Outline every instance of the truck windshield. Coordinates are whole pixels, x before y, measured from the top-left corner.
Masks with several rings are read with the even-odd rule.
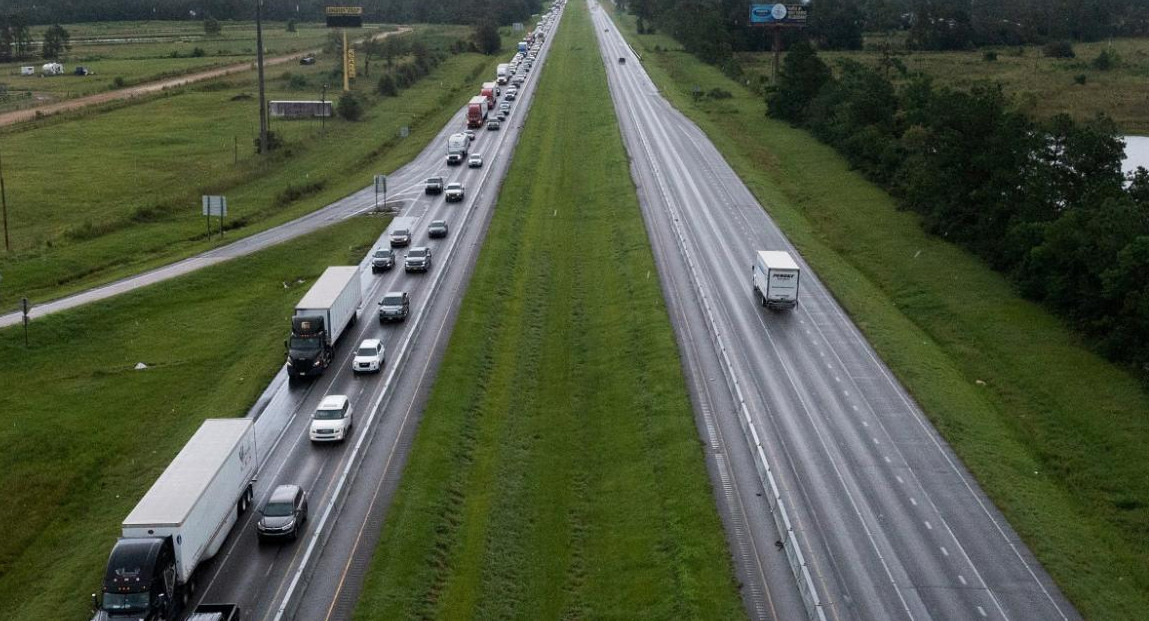
[[[142,593],[105,593],[103,601],[103,610],[110,612],[141,612],[147,609],[150,601],[150,595],[147,591]]]
[[[323,343],[322,339],[318,336],[306,337],[301,337],[297,336],[291,338],[290,345],[290,349],[303,352],[316,351],[322,349]]]

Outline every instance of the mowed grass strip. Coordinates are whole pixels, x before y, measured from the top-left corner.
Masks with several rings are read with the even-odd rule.
[[[189,256],[304,215],[369,185],[374,173],[389,173],[414,158],[463,104],[478,91],[479,76],[492,74],[497,57],[469,53],[450,56],[427,76],[393,98],[368,97],[368,109],[359,123],[330,119],[324,128],[315,120],[271,120],[271,129],[285,139],[285,147],[264,161],[254,153],[253,138],[259,131],[254,72],[204,83],[141,102],[94,111],[78,118],[50,119],[39,126],[24,126],[3,137],[4,152],[20,153],[20,158],[3,158],[12,253],[0,258],[0,308],[12,309],[22,296],[37,302],[81,290]],[[268,99],[318,99],[322,83],[329,83],[328,100],[338,98],[339,87],[327,75],[334,61],[327,58],[315,66],[268,69]],[[208,240],[199,202],[202,194],[225,194],[229,206],[227,238]],[[466,37],[466,28],[419,26],[417,35],[425,40]],[[371,91],[385,63],[375,60],[371,78],[360,78],[356,91]],[[409,137],[400,138],[400,128],[409,127]]]
[[[571,2],[543,72],[535,101],[435,385],[355,615],[357,621],[411,619],[745,619],[707,475],[676,348],[612,107],[571,98],[571,93],[606,93],[605,76],[585,6]]]
[[[385,226],[385,218],[352,219],[274,248],[133,293],[31,322],[29,348],[19,326],[0,331],[0,495],[0,528],[0,619],[83,619],[91,606],[87,594],[97,591],[108,556],[123,520],[205,417],[242,417],[281,366],[292,307],[327,266],[359,262]],[[140,361],[150,368],[135,370]]]
[[[763,117],[764,103],[714,68],[697,61],[664,35],[635,35],[633,17],[625,16],[623,32],[643,55],[644,65],[667,98],[699,124],[818,273],[1069,598],[1089,620],[1118,621],[1145,618],[1149,605],[1149,535],[1149,395],[1133,377],[1097,356],[1049,313],[1017,296],[1007,281],[962,249],[923,233],[914,214],[897,211],[895,200],[851,170],[835,152],[803,132]],[[690,92],[696,84],[706,93],[715,86],[732,92],[730,100],[694,102]]]

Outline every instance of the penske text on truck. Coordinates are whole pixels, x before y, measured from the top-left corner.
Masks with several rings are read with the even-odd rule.
[[[295,308],[292,320],[292,332],[287,344],[287,370],[290,378],[320,375],[330,364],[334,356],[335,343],[355,317],[362,300],[359,270],[357,266],[334,266],[327,268]]]
[[[248,509],[253,497],[252,485],[257,466],[256,442],[253,421],[246,419],[207,419],[200,427],[123,522],[121,536],[112,549],[102,585],[102,598],[92,595],[97,611],[93,621],[154,621],[175,619],[183,612],[197,585],[196,572],[202,562],[216,554],[240,515]]]
[[[788,253],[783,251],[758,251],[752,269],[752,281],[755,294],[759,302],[764,306],[774,309],[789,309],[797,305],[800,274],[799,267]]]

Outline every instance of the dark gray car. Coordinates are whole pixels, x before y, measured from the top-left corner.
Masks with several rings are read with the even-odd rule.
[[[379,318],[381,324],[390,321],[403,321],[409,313],[409,294],[405,291],[392,291],[385,294],[379,303]]]
[[[261,517],[256,526],[258,535],[261,540],[274,539],[296,539],[307,518],[308,507],[306,494],[299,485],[286,484],[276,487],[260,512]]]
[[[395,252],[389,248],[381,248],[375,250],[372,256],[371,263],[373,273],[389,270],[395,266]]]

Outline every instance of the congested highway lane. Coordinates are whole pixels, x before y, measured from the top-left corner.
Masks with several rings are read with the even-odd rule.
[[[664,100],[604,11],[591,5],[614,102],[684,358],[702,433],[711,449],[712,472],[746,594],[747,608],[756,618],[815,618],[861,620],[1078,619],[1076,612],[831,295],[702,132]],[[787,250],[803,268],[799,306],[791,312],[769,312],[758,305],[750,287],[750,266],[757,250]]]
[[[532,73],[520,70],[526,78],[507,122],[497,131],[478,130],[470,151],[484,154],[482,168],[445,165],[446,136],[464,129],[462,114],[456,115],[438,139],[405,170],[408,184],[402,221],[414,223],[412,245],[432,248],[432,268],[426,273],[405,273],[402,266],[404,250],[399,250],[395,269],[372,275],[368,256],[361,265],[363,304],[356,321],[339,341],[337,362],[312,383],[290,383],[282,370],[249,415],[255,418],[262,463],[256,487],[257,508],[276,485],[298,483],[310,493],[310,516],[300,540],[283,544],[260,544],[254,533],[255,512],[248,513],[235,528],[224,547],[202,572],[199,601],[239,603],[246,619],[268,621],[286,619],[328,620],[349,618],[415,429],[488,225],[501,180],[507,170],[548,50],[545,43]],[[354,430],[345,442],[332,445],[313,445],[308,438],[309,418],[323,395],[346,394],[354,407]],[[365,338],[380,338],[386,349],[386,363],[380,374],[354,375],[349,366],[357,345]],[[404,322],[381,324],[376,317],[376,303],[386,291],[407,290],[411,296],[411,313]],[[423,180],[438,175],[463,183],[467,193],[463,202],[447,203],[442,195],[423,195]],[[445,239],[427,239],[427,224],[440,218],[447,221],[451,230]],[[349,198],[341,210],[330,209],[333,218],[364,210],[362,196]],[[285,335],[291,324],[286,316],[283,321]],[[388,244],[386,231],[377,244]]]

